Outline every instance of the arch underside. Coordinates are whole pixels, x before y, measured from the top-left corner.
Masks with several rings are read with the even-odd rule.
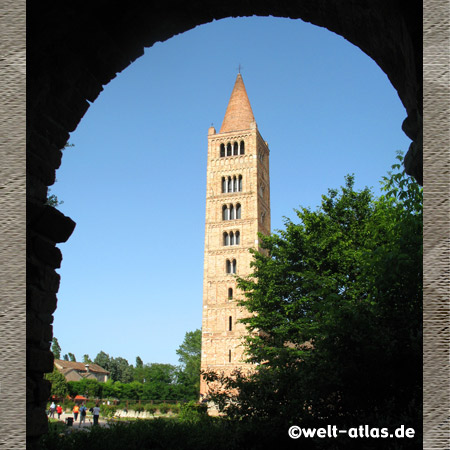
[[[405,107],[406,113],[403,129],[412,141],[405,163],[407,171],[422,183],[422,5],[417,2],[370,0],[301,0],[294,2],[281,2],[277,0],[260,0],[216,2],[201,0],[194,2],[167,1],[158,5],[157,9],[149,2],[127,2],[126,7],[121,3],[101,1],[93,2],[60,2],[49,6],[40,2],[29,2],[27,13],[27,55],[28,61],[27,102],[27,317],[32,326],[27,328],[27,432],[30,448],[46,429],[45,402],[48,397],[49,387],[42,374],[53,369],[53,356],[50,350],[52,315],[56,307],[56,296],[59,285],[59,276],[54,270],[60,266],[62,255],[55,245],[69,238],[75,226],[73,221],[45,203],[48,186],[54,183],[56,170],[61,162],[61,150],[87,110],[106,84],[144,52],[144,48],[205,23],[224,18],[258,15],[301,19],[339,34],[358,47],[373,59],[387,75]]]

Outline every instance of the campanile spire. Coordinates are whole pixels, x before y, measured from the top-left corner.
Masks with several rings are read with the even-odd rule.
[[[246,130],[251,128],[251,124],[255,121],[250,103],[243,80],[242,75],[238,73],[230,98],[225,114],[220,131],[220,133],[235,131]]]

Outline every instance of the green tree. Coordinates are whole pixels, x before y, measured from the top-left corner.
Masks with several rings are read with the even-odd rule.
[[[114,386],[114,382],[110,379],[108,379],[102,386],[102,393],[103,397],[107,398],[108,397],[114,397],[115,395]]]
[[[145,372],[144,367],[144,365],[142,360],[138,355],[136,358],[136,362],[135,367],[133,373],[133,380],[142,383],[145,377],[144,372]]]
[[[249,362],[255,363],[254,373],[248,377],[236,372],[234,377],[224,377],[213,373],[205,374],[208,382],[219,381],[229,388],[227,395],[213,389],[212,398],[232,417],[255,417],[283,423],[302,422],[323,420],[329,423],[375,423],[388,426],[407,423],[419,433],[421,417],[422,315],[422,189],[403,173],[396,172],[384,178],[383,185],[384,195],[376,199],[368,188],[355,192],[353,176],[346,176],[346,186],[322,196],[322,206],[315,211],[305,208],[296,211],[300,223],[285,220],[286,229],[267,237],[260,235],[262,251],[253,251],[252,276],[238,280],[238,287],[246,294],[240,304],[251,313],[244,321],[249,332],[246,344]]]
[[[133,379],[133,375],[134,369],[132,365],[130,365],[126,359],[121,357],[111,359],[111,370],[113,379],[125,383],[130,383]]]
[[[199,395],[200,379],[201,347],[201,341],[202,333],[200,328],[194,331],[186,333],[183,342],[176,351],[181,365],[180,369],[178,372],[178,383],[184,386],[186,394],[191,397],[198,399]]]
[[[176,379],[176,367],[170,364],[156,363],[150,364],[145,364],[145,378],[146,382],[154,382],[164,384],[170,384],[175,383]]]
[[[61,398],[65,398],[68,394],[68,386],[65,378],[63,374],[59,370],[54,367],[53,372],[45,374],[44,378],[49,381],[50,381],[51,385],[51,395]]]
[[[48,195],[48,196],[45,204],[50,206],[55,207],[55,208],[64,203],[64,201],[60,201],[56,195],[54,194],[53,194]],[[51,192],[51,188],[49,186],[48,191],[49,194]],[[55,181],[57,181],[56,179]]]
[[[98,381],[94,379],[82,379],[78,381],[72,381],[68,382],[68,386],[69,392],[71,396],[80,395],[86,396],[89,398],[98,398],[102,396],[102,392],[103,384]]]
[[[76,362],[76,358],[74,354],[69,352],[68,355],[70,361],[75,362]]]
[[[127,360],[121,357],[113,358],[101,350],[94,359],[94,363],[99,365],[106,370],[110,372],[110,378],[114,381],[120,381],[123,383],[128,383],[133,381],[134,373],[134,368],[129,364]]]
[[[111,360],[110,356],[103,351],[100,351],[94,359],[93,363],[97,364],[106,370],[111,372]]]
[[[53,337],[52,341],[52,345],[51,349],[54,355],[55,360],[56,359],[60,359],[61,355],[61,348],[56,337]]]
[[[92,361],[89,356],[88,354],[84,354],[83,357],[83,363],[86,364],[91,364],[92,362]]]

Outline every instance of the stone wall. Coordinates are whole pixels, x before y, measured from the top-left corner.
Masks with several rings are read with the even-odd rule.
[[[61,150],[85,113],[107,83],[143,53],[144,48],[201,24],[220,18],[255,15],[300,18],[340,34],[371,56],[387,75],[398,93],[408,115],[402,129],[414,141],[406,158],[407,171],[422,182],[422,49],[421,6],[418,2],[371,0],[306,0],[294,2],[280,2],[276,0],[231,0],[224,2],[171,0],[159,3],[130,1],[126,3],[99,0],[94,2],[28,2],[27,14],[27,228],[27,432],[29,449],[34,447],[37,437],[48,429],[43,407],[49,391],[49,385],[43,381],[43,374],[52,370],[53,356],[50,351],[52,332],[52,315],[56,307],[59,277],[54,270],[60,265],[62,256],[55,244],[68,240],[76,224],[52,207],[44,205],[48,187],[55,182],[55,171],[61,163]]]

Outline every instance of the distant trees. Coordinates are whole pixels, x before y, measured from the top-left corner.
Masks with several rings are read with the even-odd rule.
[[[101,383],[94,379],[82,379],[78,381],[70,381],[67,383],[69,392],[69,395],[73,396],[77,395],[81,395],[86,396],[89,398],[98,398],[102,397],[102,383]]]
[[[51,351],[53,352],[55,360],[56,359],[61,359],[61,348],[56,337],[53,337],[52,342]]]
[[[96,380],[90,379],[68,382],[69,395],[87,395],[91,397],[111,397],[142,400],[179,400],[183,399],[190,400],[198,400],[199,395],[201,335],[201,330],[196,330],[186,333],[184,340],[176,352],[179,357],[180,366],[157,363],[144,364],[142,357],[136,356],[136,366],[130,365],[126,359],[121,357],[113,357],[101,350],[92,361],[88,354],[83,354],[83,363],[88,364],[95,363],[111,373],[106,383],[101,383]],[[76,361],[75,355],[69,352],[62,357],[67,361]],[[61,351],[56,338],[54,338],[55,349]]]
[[[115,381],[119,381],[123,383],[127,383],[133,381],[133,366],[130,365],[127,360],[121,357],[113,358],[104,352],[100,351],[95,358],[93,362],[99,365],[106,370],[110,372],[110,376],[111,380]]]

